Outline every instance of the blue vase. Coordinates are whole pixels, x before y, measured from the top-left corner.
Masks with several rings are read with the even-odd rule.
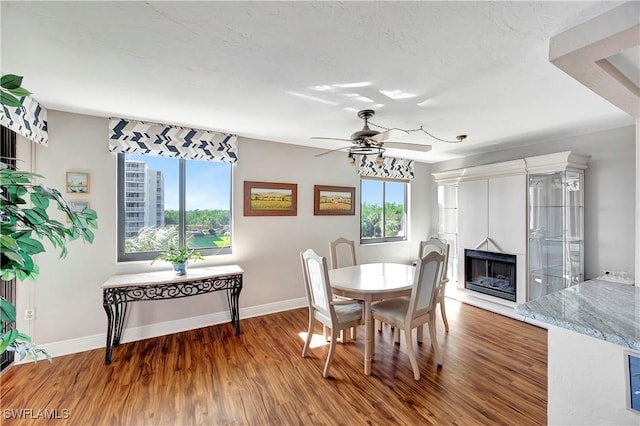
[[[173,267],[176,275],[186,275],[186,262],[184,263],[173,263]]]

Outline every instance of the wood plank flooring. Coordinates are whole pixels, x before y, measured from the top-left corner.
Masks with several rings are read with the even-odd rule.
[[[125,344],[114,349],[112,365],[103,365],[104,349],[55,358],[52,364],[45,361],[15,366],[0,377],[0,421],[3,425],[44,424],[97,425],[365,425],[546,425],[547,385],[547,355],[546,330],[448,299],[446,300],[450,331],[447,335],[438,316],[437,333],[444,357],[444,367],[437,370],[427,332],[422,346],[415,344],[422,380],[414,381],[403,337],[400,346],[394,345],[389,327],[376,334],[376,353],[371,376],[363,375],[363,328],[359,326],[357,339],[337,346],[329,379],[321,378],[328,345],[311,349],[311,358],[301,358],[303,339],[307,324],[307,308],[241,320],[243,334],[236,338],[232,325],[226,324]],[[22,413],[22,419],[15,418],[22,408]]]

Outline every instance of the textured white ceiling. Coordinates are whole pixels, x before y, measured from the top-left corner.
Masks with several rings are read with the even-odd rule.
[[[511,146],[633,124],[632,118],[548,62],[550,37],[614,8],[623,2],[118,2],[4,2],[0,4],[2,27],[2,72],[24,75],[24,84],[46,108],[104,116],[118,116],[223,131],[246,137],[332,149],[343,146],[343,142],[310,140],[312,136],[347,138],[363,126],[355,111],[371,108],[377,110],[373,122],[386,127],[423,128],[446,140],[463,133],[470,135],[462,145],[437,142],[420,131],[396,140],[434,145],[429,153],[398,151],[391,153],[432,163],[484,149],[496,149],[495,143]]]

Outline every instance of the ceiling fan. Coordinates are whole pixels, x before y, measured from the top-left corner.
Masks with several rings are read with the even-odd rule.
[[[391,129],[381,132],[370,129],[368,123],[370,118],[375,115],[375,111],[368,109],[357,112],[358,117],[364,120],[364,125],[362,129],[353,133],[349,139],[341,138],[319,137],[312,137],[311,139],[350,141],[352,145],[326,151],[316,155],[316,157],[325,155],[336,151],[347,150],[349,159],[353,161],[355,155],[377,155],[378,159],[382,160],[382,155],[385,151],[385,147],[403,149],[423,152],[427,152],[431,150],[431,145],[407,143],[389,141],[393,138],[409,134],[409,132],[401,129]]]

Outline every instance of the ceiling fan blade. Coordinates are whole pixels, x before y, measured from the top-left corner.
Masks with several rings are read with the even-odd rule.
[[[352,139],[339,138],[323,137],[322,137],[312,137],[309,139],[324,140],[330,140],[345,141],[354,143]]]
[[[393,128],[380,133],[376,135],[368,138],[376,142],[383,142],[387,140],[404,136],[410,133],[401,129]]]
[[[352,147],[350,146],[345,146],[347,147],[342,147],[330,150],[314,155],[314,157],[318,157],[322,156],[338,151],[346,149]]]
[[[390,142],[384,142],[384,147],[391,148],[410,150],[423,152],[427,152],[432,149],[432,145],[417,144],[397,142],[393,142],[389,141]]]

